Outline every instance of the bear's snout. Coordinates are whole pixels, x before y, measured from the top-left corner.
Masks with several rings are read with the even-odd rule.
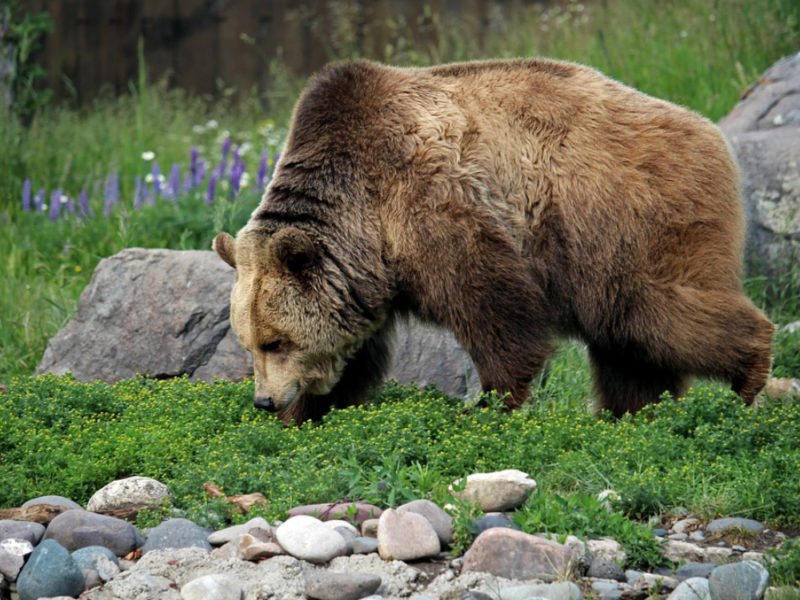
[[[258,396],[254,398],[254,407],[267,410],[271,412],[276,412],[276,407],[273,398],[268,396]]]

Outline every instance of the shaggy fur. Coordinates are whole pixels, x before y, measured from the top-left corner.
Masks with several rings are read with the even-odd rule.
[[[577,337],[588,344],[598,402],[618,416],[657,401],[664,391],[682,395],[694,374],[724,379],[749,403],[765,383],[770,369],[773,326],[742,292],[740,280],[744,224],[736,167],[720,130],[697,114],[638,92],[581,65],[541,60],[466,63],[425,69],[392,68],[365,61],[332,65],[315,77],[297,103],[286,147],[264,199],[236,239],[221,233],[215,240],[216,252],[238,270],[232,297],[232,323],[245,347],[254,354],[258,404],[282,411],[288,421],[319,417],[331,407],[357,403],[386,370],[386,340],[395,314],[409,312],[449,328],[472,357],[484,388],[508,392],[507,405],[516,407],[528,397],[528,384],[547,359],[558,336]]]

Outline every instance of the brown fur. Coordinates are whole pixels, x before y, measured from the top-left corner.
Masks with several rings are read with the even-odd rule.
[[[265,197],[235,241],[225,233],[215,240],[216,251],[238,269],[232,300],[232,322],[244,345],[254,354],[258,397],[271,399],[288,420],[319,417],[331,407],[354,403],[382,376],[393,315],[409,311],[451,329],[473,359],[484,388],[510,393],[506,404],[516,407],[528,397],[528,384],[550,354],[556,336],[574,336],[587,342],[600,406],[620,415],[656,401],[665,390],[680,396],[694,374],[725,379],[749,403],[766,382],[771,364],[772,325],[742,293],[740,278],[744,222],[736,167],[719,129],[697,114],[630,89],[585,66],[543,60],[466,63],[425,69],[399,69],[361,61],[330,66],[313,79],[297,103],[286,147]]]

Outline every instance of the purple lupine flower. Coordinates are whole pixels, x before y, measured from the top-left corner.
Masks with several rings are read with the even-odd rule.
[[[192,147],[190,151],[190,176],[188,179],[191,185],[190,189],[199,185],[200,181],[197,176],[198,174],[198,150],[196,147]]]
[[[215,195],[216,182],[218,177],[216,171],[213,171],[210,175],[207,188],[207,192],[205,202],[209,205],[213,204]]]
[[[141,176],[137,175],[135,181],[135,187],[133,199],[133,205],[135,210],[139,210],[141,207],[143,202],[144,192],[142,184],[142,180]]]
[[[266,150],[262,150],[258,167],[257,173],[256,186],[259,191],[263,190],[266,180],[267,170],[268,156]]]
[[[82,218],[86,218],[90,216],[90,209],[88,199],[88,193],[86,189],[83,189],[79,195],[78,202],[79,214]]]
[[[241,176],[244,171],[244,169],[235,164],[232,168],[229,176],[231,185],[231,200],[238,194],[241,180]]]
[[[231,141],[230,135],[223,140],[221,152],[222,156],[222,163],[226,163],[232,140]]]
[[[33,201],[34,209],[39,213],[43,212],[44,201],[45,197],[45,193],[44,189],[40,189],[35,196]]]
[[[151,173],[153,177],[152,183],[155,196],[161,196],[160,171],[157,161],[154,161],[152,167]]]
[[[23,211],[28,212],[31,210],[31,180],[26,178],[23,184],[22,197],[22,207]]]
[[[65,201],[64,202],[64,206],[67,213],[71,214],[75,214],[76,210],[76,209],[75,205],[73,201],[70,197],[66,197]]]
[[[119,188],[119,176],[117,172],[114,172],[106,178],[104,189],[104,196],[107,202],[111,203],[113,205],[117,203],[120,195]]]
[[[53,221],[57,220],[59,216],[61,207],[61,192],[58,188],[52,192],[51,197],[51,203],[49,209],[49,219]]]
[[[169,198],[174,200],[178,198],[180,191],[180,169],[178,163],[173,163],[170,174],[169,183],[168,181],[169,189]]]
[[[195,187],[199,185],[205,178],[206,173],[207,169],[206,162],[203,158],[199,158],[198,160],[196,177],[194,185]]]

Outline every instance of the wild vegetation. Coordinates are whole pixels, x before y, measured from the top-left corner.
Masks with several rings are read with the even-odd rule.
[[[449,502],[447,484],[472,471],[515,467],[530,472],[540,488],[514,517],[527,530],[619,536],[632,548],[633,565],[657,561],[637,522],[679,506],[706,517],[724,514],[759,518],[774,526],[800,527],[800,485],[793,475],[800,466],[800,413],[797,405],[768,402],[757,409],[745,407],[721,387],[704,382],[679,403],[666,402],[618,422],[589,411],[588,367],[581,348],[567,344],[554,362],[550,379],[534,391],[536,403],[510,414],[501,413],[490,398],[490,408],[468,408],[436,391],[387,386],[371,405],[334,412],[321,423],[283,429],[273,417],[251,409],[252,384],[126,381],[113,385],[77,383],[68,377],[30,378],[48,339],[74,315],[77,299],[99,260],[129,246],[207,249],[216,231],[239,229],[259,199],[258,178],[267,176],[280,148],[293,98],[303,82],[285,74],[268,96],[224,94],[210,102],[170,88],[166,81],[148,82],[145,63],[127,96],[101,97],[80,108],[49,103],[29,85],[24,115],[12,109],[0,116],[0,338],[0,381],[9,388],[0,397],[0,506],[13,506],[39,494],[58,493],[82,501],[109,480],[135,474],[160,478],[172,488],[175,508],[209,526],[234,516],[203,494],[202,483],[211,479],[230,494],[263,491],[269,496],[265,516],[282,518],[291,504],[356,497],[390,506],[418,496]],[[420,26],[434,29],[436,43],[422,49],[414,44],[409,24],[397,22],[397,41],[376,58],[401,64],[423,64],[483,57],[543,55],[591,64],[626,83],[719,119],[769,64],[800,47],[800,5],[793,0],[693,0],[689,2],[606,0],[523,8],[510,15],[498,8],[480,41],[465,38],[457,25],[430,15]],[[745,282],[751,295],[779,325],[800,319],[800,274],[768,287],[757,276]],[[774,371],[776,376],[800,376],[800,333],[778,333]],[[352,57],[356,52],[343,20],[330,58]],[[611,486],[622,498],[612,514],[600,509],[594,494]],[[778,563],[789,585],[799,572],[796,546]],[[242,164],[235,183],[231,173],[236,152]],[[466,537],[466,518],[460,519],[462,541]]]

